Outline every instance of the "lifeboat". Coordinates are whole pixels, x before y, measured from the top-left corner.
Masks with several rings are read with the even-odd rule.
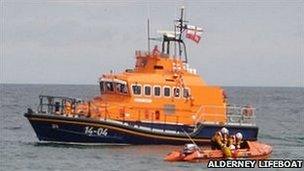
[[[221,160],[226,159],[224,156],[223,152],[221,150],[201,149],[196,146],[197,145],[191,144],[196,147],[188,148],[186,144],[183,150],[175,150],[168,154],[164,159],[166,161],[173,161],[171,162],[178,161],[200,161],[217,160]],[[245,147],[244,148],[232,150],[233,159],[245,159],[258,160],[267,159],[271,153],[273,148],[269,145],[256,141],[247,141],[243,143],[245,143]]]
[[[224,89],[219,86],[208,85],[194,68],[190,67],[184,37],[189,38],[197,43],[200,39],[199,34],[201,28],[185,24],[182,7],[180,18],[175,21],[175,31],[159,31],[161,38],[156,38],[152,40],[162,40],[161,45],[156,45],[153,50],[135,52],[135,67],[116,73],[112,72],[101,74],[98,80],[100,93],[91,99],[85,101],[77,98],[47,95],[39,95],[39,101],[38,110],[28,109],[24,116],[28,119],[40,141],[45,141],[69,143],[136,144],[172,144],[181,145],[189,142],[189,136],[197,144],[208,144],[212,135],[218,130],[225,126],[232,133],[241,132],[246,140],[257,140],[258,128],[255,123],[255,109],[236,105],[230,104]]]

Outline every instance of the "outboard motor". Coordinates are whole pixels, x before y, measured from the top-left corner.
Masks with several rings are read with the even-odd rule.
[[[183,151],[183,153],[188,154],[192,153],[196,150],[200,148],[195,144],[185,144]]]

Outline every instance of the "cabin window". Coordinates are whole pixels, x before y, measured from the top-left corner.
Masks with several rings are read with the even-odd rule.
[[[144,86],[144,95],[147,96],[151,96],[151,86]]]
[[[104,82],[102,80],[100,83],[100,89],[102,95],[105,91]]]
[[[154,69],[162,70],[163,68],[163,66],[157,65],[156,66],[155,64]]]
[[[188,88],[184,88],[183,91],[183,97],[186,98],[190,97],[190,90]]]
[[[127,94],[128,92],[127,85],[122,83],[116,83],[116,90],[118,93]]]
[[[133,94],[136,95],[141,95],[141,85],[132,85]]]
[[[180,96],[180,88],[175,87],[174,89],[173,87],[173,93],[174,97],[179,98]]]
[[[154,96],[159,97],[161,94],[161,88],[159,86],[155,86],[154,89]]]
[[[164,87],[164,95],[165,97],[169,97],[170,95],[170,87]]]
[[[105,82],[105,87],[107,92],[108,91],[113,92],[114,90],[114,83],[112,82]]]

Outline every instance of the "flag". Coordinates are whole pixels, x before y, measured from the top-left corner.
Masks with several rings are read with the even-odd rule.
[[[187,30],[186,34],[186,38],[190,39],[197,43],[199,43],[199,42],[201,38],[201,34],[202,33],[191,30]]]
[[[186,38],[190,39],[197,43],[199,43],[199,42],[201,39],[201,32],[203,31],[202,28],[196,27],[197,26],[186,25],[186,30],[187,28],[186,34]]]

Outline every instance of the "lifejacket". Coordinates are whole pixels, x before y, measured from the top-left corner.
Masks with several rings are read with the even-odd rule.
[[[223,147],[222,151],[224,155],[224,157],[229,159],[232,158],[232,152],[230,148],[225,146],[226,147]]]
[[[226,135],[221,136],[224,137],[222,139],[222,143],[226,146],[227,146],[228,140],[229,136],[228,138],[229,135],[224,136]]]
[[[227,147],[230,147],[230,145],[235,145],[236,141],[236,139],[235,135],[231,135],[233,136],[229,136],[227,142]]]
[[[222,147],[225,145],[223,141],[224,140],[223,137],[222,133],[219,131],[215,133],[215,134],[211,139],[212,142],[217,144]]]

